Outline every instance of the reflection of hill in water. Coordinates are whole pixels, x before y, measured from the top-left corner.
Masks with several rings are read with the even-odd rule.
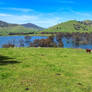
[[[85,33],[76,33],[68,34],[70,33],[60,35],[60,32],[58,36],[57,34],[58,38],[56,36],[54,41],[57,42],[57,39],[62,39],[63,45],[64,43],[64,48],[85,48],[83,49],[88,48],[92,48],[92,33],[88,34],[88,33],[83,34]],[[16,45],[14,46],[21,47],[28,47],[30,44],[32,42],[36,39],[45,39],[48,37],[42,36],[44,37],[40,36],[33,36],[31,37],[27,36],[29,37],[21,36],[13,36],[3,37],[4,36],[0,37],[0,48],[3,44],[12,43]]]

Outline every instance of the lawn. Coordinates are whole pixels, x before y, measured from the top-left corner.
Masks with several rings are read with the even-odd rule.
[[[85,50],[79,49],[75,49],[57,48],[11,48],[7,49],[0,49],[0,92],[92,92],[92,54],[86,53]]]

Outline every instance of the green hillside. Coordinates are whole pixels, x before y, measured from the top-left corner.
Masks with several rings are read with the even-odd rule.
[[[2,21],[0,21],[0,35],[8,35],[10,33],[24,33],[35,32],[39,32],[39,31],[44,29],[34,24],[30,23],[24,24],[25,25],[19,24],[13,24]]]
[[[59,24],[58,24],[43,31],[46,32],[92,32],[92,21],[88,20],[84,21],[79,21],[74,20],[66,22]]]
[[[14,27],[10,26],[12,27],[0,27],[0,35],[8,35],[10,33],[22,33],[22,32],[26,33],[31,32],[36,32],[40,30],[30,28],[26,28],[22,26],[12,26]]]

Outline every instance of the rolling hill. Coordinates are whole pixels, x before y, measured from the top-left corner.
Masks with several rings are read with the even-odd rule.
[[[37,33],[46,32],[70,32],[68,33],[77,32],[92,32],[92,21],[90,20],[80,21],[72,20],[70,21],[64,22],[56,25],[47,29],[45,29],[36,25],[31,23],[23,24],[13,24],[1,21],[0,22],[0,35],[8,35],[10,33],[26,33],[35,32],[33,33],[37,32],[35,33],[39,32]]]
[[[35,25],[36,24],[27,23],[29,24],[20,24],[22,25],[18,24],[12,24],[2,21],[0,21],[0,35],[8,35],[10,33],[25,33],[34,32],[38,32],[42,30],[43,28],[40,27]]]
[[[92,21],[90,20],[80,21],[72,20],[70,21],[58,24],[54,26],[44,30],[43,32],[92,32]]]

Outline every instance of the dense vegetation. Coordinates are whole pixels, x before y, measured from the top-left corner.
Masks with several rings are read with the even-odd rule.
[[[89,54],[84,51],[86,50],[76,49],[70,49],[52,48],[12,48],[8,49],[0,49],[0,92],[41,92],[92,92],[92,54]]]

